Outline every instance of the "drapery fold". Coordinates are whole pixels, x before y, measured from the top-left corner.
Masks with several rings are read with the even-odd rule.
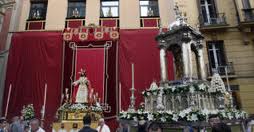
[[[61,89],[61,81],[63,77],[63,88],[71,88],[72,78],[74,81],[74,76],[71,76],[72,72],[73,52],[68,42],[64,43],[62,33],[58,32],[23,32],[13,34],[12,44],[9,56],[4,101],[4,106],[6,106],[7,96],[10,83],[13,85],[8,115],[9,118],[15,115],[19,115],[23,105],[31,103],[35,105],[36,113],[37,117],[40,117],[40,111],[43,104],[44,88],[46,82],[48,85],[46,112],[47,129],[54,119],[55,113],[60,105],[61,95],[63,92]],[[108,73],[108,88],[106,93],[107,101],[111,107],[111,113],[105,113],[105,118],[116,117],[119,106],[123,110],[127,109],[130,101],[131,75],[131,63],[134,63],[135,67],[135,88],[137,89],[135,95],[137,97],[136,101],[136,105],[143,101],[141,93],[144,89],[148,88],[153,80],[160,82],[160,64],[159,51],[155,37],[158,33],[158,29],[148,29],[128,30],[120,29],[120,40],[113,40],[112,45],[108,53],[108,63],[107,67]],[[96,46],[105,44],[105,40],[96,41],[92,40],[90,41],[78,42],[76,46],[88,46],[90,43]],[[173,58],[170,53],[168,56],[168,68],[169,80],[173,80]],[[115,118],[112,118],[109,122],[112,126],[116,127]],[[121,83],[120,96],[118,96],[118,89],[119,83]],[[92,54],[91,52],[84,53],[85,55]],[[62,63],[64,63],[64,70],[62,70]],[[93,73],[94,72],[88,74],[88,78]],[[87,59],[84,63],[91,60]],[[93,65],[97,65],[95,61]],[[64,57],[63,54],[63,50],[64,48]],[[82,60],[82,55],[80,59]]]
[[[8,117],[9,119],[14,116],[20,115],[23,105],[33,104],[36,111],[36,117],[41,118],[40,111],[43,105],[45,85],[47,82],[47,95],[45,115],[46,128],[48,129],[51,123],[54,119],[56,111],[60,105],[61,93],[62,63],[63,40],[60,32],[22,32],[20,33],[16,33],[13,35],[10,52],[8,60],[8,66],[7,71],[6,82],[3,111],[5,110],[9,88],[9,85],[12,84],[12,88],[10,100],[9,105]]]
[[[140,29],[138,30],[120,30],[120,35],[119,58],[119,68],[120,66],[119,72],[121,87],[120,91],[121,91],[119,100],[121,100],[120,105],[122,110],[127,110],[130,103],[130,98],[131,94],[130,90],[131,86],[131,65],[133,62],[135,69],[135,86],[136,106],[137,106],[144,101],[141,92],[146,89],[149,88],[152,81],[160,82],[160,61],[158,45],[155,38],[158,33],[158,29]],[[168,75],[169,80],[172,80],[174,75],[173,68],[173,59],[172,54],[168,53]]]

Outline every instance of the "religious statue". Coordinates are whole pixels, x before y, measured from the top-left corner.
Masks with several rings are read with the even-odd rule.
[[[86,74],[85,70],[81,69],[80,73],[79,71],[80,77],[77,81],[73,82],[74,87],[75,86],[79,85],[77,92],[76,97],[75,103],[88,103],[88,95],[89,81],[87,77],[86,78]]]
[[[75,17],[79,17],[79,12],[77,8],[75,8],[72,13],[72,16]]]
[[[149,7],[147,14],[147,16],[154,16],[154,13],[152,9],[150,8]]]
[[[32,18],[35,19],[40,19],[41,18],[41,14],[39,10],[35,10],[37,11],[33,12],[33,14]]]

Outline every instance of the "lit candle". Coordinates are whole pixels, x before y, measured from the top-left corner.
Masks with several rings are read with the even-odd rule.
[[[68,88],[65,88],[65,93],[68,94]]]
[[[47,84],[45,84],[44,95],[44,102],[43,106],[47,105],[46,104],[46,99],[47,95],[46,97],[47,91]]]
[[[132,62],[132,88],[134,88],[134,64]]]
[[[12,89],[12,84],[10,84],[8,94],[7,103],[5,111],[5,117],[7,117],[8,110],[10,98],[11,93]]]
[[[47,95],[46,97],[47,91],[47,83],[45,83],[44,96],[43,110],[42,113],[43,111],[43,119],[44,117],[46,105],[46,99]]]

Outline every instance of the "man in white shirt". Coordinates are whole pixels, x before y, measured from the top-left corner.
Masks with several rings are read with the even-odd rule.
[[[110,132],[110,131],[109,127],[105,124],[105,122],[103,118],[102,118],[100,119],[99,120],[99,121],[97,129],[98,132]]]
[[[30,132],[45,132],[45,130],[43,130],[40,126],[40,121],[37,119],[32,119],[30,123],[31,127],[31,128]]]

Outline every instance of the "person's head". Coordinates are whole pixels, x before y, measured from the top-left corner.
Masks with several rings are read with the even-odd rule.
[[[217,124],[221,122],[221,121],[218,115],[211,115],[209,118],[209,123],[211,126],[212,127]]]
[[[29,132],[30,128],[29,126],[24,126],[24,132]]]
[[[72,125],[73,129],[77,129],[78,128],[78,124],[77,123],[73,123],[73,127]]]
[[[100,118],[98,124],[99,126],[103,126],[105,124],[105,120],[102,118]]]
[[[138,132],[147,132],[147,123],[143,120],[141,121],[139,121],[138,126]]]
[[[0,129],[4,127],[4,119],[0,119]]]
[[[64,123],[61,123],[61,128],[64,129],[65,128]]]
[[[5,128],[8,124],[7,120],[5,120],[7,119],[3,117],[1,118],[0,119],[0,128]]]
[[[212,132],[231,132],[231,128],[224,123],[219,123],[215,124],[212,128]]]
[[[151,123],[148,128],[148,132],[162,132],[162,126],[161,128],[160,124],[155,123]]]
[[[82,77],[86,77],[86,72],[81,72],[80,75]]]
[[[32,119],[30,123],[31,127],[31,131],[35,131],[39,129],[40,125],[40,121],[37,119]]]
[[[12,122],[18,122],[19,121],[19,117],[18,116],[14,116],[12,119]]]
[[[91,123],[91,119],[90,115],[86,114],[88,115],[86,115],[83,117],[83,121],[84,125],[90,125]]]

